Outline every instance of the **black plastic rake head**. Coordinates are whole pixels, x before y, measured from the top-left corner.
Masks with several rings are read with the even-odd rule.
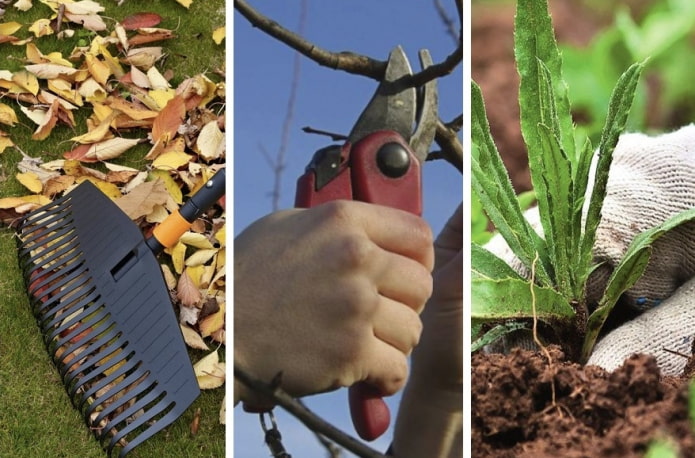
[[[119,449],[121,457],[177,419],[200,394],[199,388],[159,264],[148,242],[134,223],[107,197],[89,182],[85,182],[64,197],[31,213],[21,221],[19,228],[19,261],[27,284],[31,305],[48,351],[57,367],[73,405],[81,412],[87,425],[109,454]],[[224,193],[224,173],[221,174],[222,185],[214,187],[214,196],[204,200],[212,203]]]

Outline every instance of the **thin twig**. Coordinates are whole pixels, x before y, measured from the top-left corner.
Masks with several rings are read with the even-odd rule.
[[[385,73],[387,62],[352,52],[332,52],[319,47],[300,36],[261,14],[253,8],[244,0],[234,0],[234,6],[251,24],[294,49],[320,65],[350,73],[369,77],[378,81],[382,80]],[[459,39],[457,48],[445,60],[409,77],[404,77],[400,83],[407,87],[416,87],[436,78],[450,74],[462,61],[462,40]]]
[[[536,299],[534,287],[535,285],[535,266],[539,259],[539,253],[536,252],[531,268],[530,290],[532,303],[533,324],[533,328],[532,332],[534,341],[539,348],[543,351],[548,361],[548,365],[552,370],[552,358],[547,348],[542,343],[538,337],[537,328],[537,321],[538,323],[536,308]],[[556,401],[555,381],[553,376],[551,380],[551,400],[552,402],[551,406],[557,406]]]
[[[386,456],[376,451],[330,424],[312,412],[286,393],[280,388],[271,386],[251,376],[242,369],[234,365],[234,377],[239,381],[248,387],[261,395],[272,399],[276,404],[280,406],[298,419],[310,429],[330,439],[358,456],[365,458],[387,458]]]
[[[445,123],[438,119],[436,130],[435,141],[441,149],[440,153],[441,157],[453,165],[461,172],[463,168],[463,149],[462,144],[457,135],[462,123],[462,114],[449,123]]]
[[[313,128],[309,126],[302,127],[303,132],[310,134],[315,134],[322,135],[330,137],[334,141],[342,141],[347,140],[348,137],[345,135],[322,130]]]
[[[437,11],[441,19],[444,24],[448,34],[452,37],[455,43],[459,42],[458,41],[458,35],[459,35],[456,31],[455,23],[448,15],[445,9],[440,0],[434,0],[434,4]]]

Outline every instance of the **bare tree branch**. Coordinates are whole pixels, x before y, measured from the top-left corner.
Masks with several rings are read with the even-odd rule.
[[[235,0],[234,5],[236,10],[240,12],[251,24],[294,49],[320,65],[350,73],[369,77],[378,81],[382,81],[386,68],[387,62],[350,52],[342,52],[334,53],[319,47],[261,14],[253,8],[244,0]],[[407,87],[419,86],[433,79],[450,74],[462,61],[462,44],[460,39],[458,45],[454,52],[448,56],[445,60],[409,77],[403,79],[402,83]]]
[[[435,141],[442,150],[436,154],[432,154],[427,159],[436,159],[441,158],[446,160],[457,168],[461,173],[463,168],[463,150],[462,145],[457,135],[458,131],[462,128],[462,121],[463,119],[462,114],[447,124],[438,119],[435,137]]]
[[[449,17],[445,9],[440,0],[434,0],[434,4],[437,11],[440,17],[446,28],[448,34],[451,36],[455,43],[457,43],[459,39],[459,33],[457,33],[455,25],[454,20]],[[460,9],[459,12],[460,15]]]
[[[286,393],[275,384],[271,385],[265,383],[251,376],[242,369],[235,365],[234,368],[234,377],[239,381],[256,392],[264,396],[272,399],[276,404],[280,406],[298,419],[310,429],[317,433],[330,439],[358,456],[365,458],[387,458],[386,456],[376,451],[323,420]]]

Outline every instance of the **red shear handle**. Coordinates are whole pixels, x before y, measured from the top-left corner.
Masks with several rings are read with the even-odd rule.
[[[337,199],[358,200],[398,208],[420,215],[422,207],[421,194],[420,163],[410,150],[409,146],[398,133],[391,131],[379,131],[368,135],[353,145],[346,143],[341,150],[315,157],[305,174],[298,179],[295,206],[306,208]],[[363,382],[353,385],[349,390],[349,403],[354,427],[359,436],[366,440],[374,440],[383,434],[389,426],[390,416],[389,410],[380,393],[376,388]]]

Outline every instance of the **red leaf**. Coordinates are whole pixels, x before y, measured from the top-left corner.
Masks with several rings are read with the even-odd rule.
[[[135,30],[139,28],[148,27],[153,27],[159,24],[162,20],[161,16],[156,13],[145,12],[139,13],[126,17],[120,24],[127,30]]]
[[[86,155],[92,145],[90,144],[81,144],[72,150],[64,153],[64,158],[71,160],[76,160],[87,163],[98,162],[98,159],[95,157],[87,157]]]

